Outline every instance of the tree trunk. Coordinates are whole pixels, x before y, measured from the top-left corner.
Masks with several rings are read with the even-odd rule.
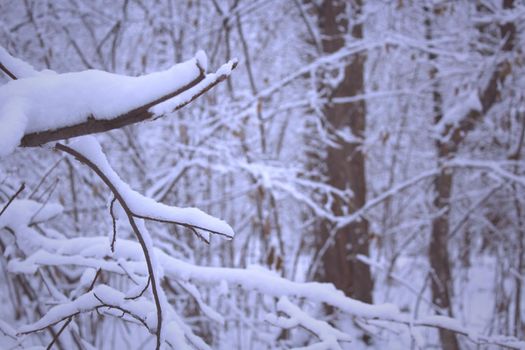
[[[436,195],[434,202],[436,209],[444,212],[432,221],[432,227],[431,238],[429,248],[429,258],[432,271],[431,282],[432,302],[442,308],[449,316],[453,316],[451,304],[453,293],[453,284],[448,247],[449,222],[450,200],[453,181],[452,173],[445,169],[434,179],[434,188]],[[450,350],[460,349],[456,336],[453,332],[442,329],[439,329],[439,336],[443,349]],[[451,155],[450,150],[445,145],[437,143],[439,161],[447,159]]]
[[[453,182],[453,176],[450,169],[442,169],[434,180],[434,189],[435,193],[434,204],[440,215],[433,220],[429,248],[429,259],[431,270],[431,290],[433,303],[441,308],[448,316],[452,316],[451,299],[453,295],[453,284],[448,247],[450,199]],[[433,116],[436,124],[443,118],[442,104],[442,96],[439,88],[438,73],[435,63],[430,72],[430,79],[434,79],[432,95]],[[457,149],[457,145],[452,142],[446,142],[436,141],[436,145],[438,160],[438,166],[453,156]],[[439,337],[443,349],[450,350],[458,350],[459,346],[456,335],[452,332],[439,328]],[[425,6],[424,10],[426,16],[425,20],[426,38],[430,44],[433,38],[432,22],[433,10]],[[429,53],[429,62],[437,60],[437,54]]]
[[[328,249],[323,258],[322,276],[325,281],[332,283],[351,297],[367,302],[372,302],[373,283],[369,266],[357,260],[357,254],[369,255],[369,241],[368,222],[364,219],[337,231],[333,245]],[[337,137],[334,145],[327,145],[325,164],[326,176],[330,185],[339,189],[353,191],[353,197],[350,203],[337,198],[332,205],[332,210],[338,215],[354,212],[365,204],[366,196],[365,161],[361,142],[349,142]],[[327,54],[335,52],[345,45],[344,35],[348,32],[347,1],[325,0],[318,9],[318,17],[322,38],[322,51]],[[359,139],[365,138],[366,108],[364,100],[355,103],[335,104],[327,103],[323,110],[326,123],[329,129],[340,131],[348,130]],[[322,90],[328,91],[328,99],[358,95],[364,93],[364,70],[365,54],[356,54],[351,63],[342,67],[344,75],[337,86],[321,86]],[[321,237],[325,240],[330,234],[332,227],[329,223],[322,223],[321,228]],[[357,24],[352,27],[352,36],[360,40],[363,36],[361,24]],[[362,6],[361,1],[356,1],[353,10],[359,12]]]
[[[446,312],[448,316],[452,316],[453,281],[448,246],[450,201],[453,182],[453,175],[451,170],[446,168],[441,170],[434,180],[434,186],[435,194],[434,205],[441,214],[433,220],[429,250],[429,260],[432,271],[431,281],[432,301]],[[505,64],[501,64],[492,75],[487,86],[479,95],[482,106],[482,111],[471,110],[450,134],[450,140],[444,142],[436,141],[436,147],[439,167],[446,161],[453,158],[465,137],[496,102],[499,90],[498,84],[502,84],[508,72],[505,68]],[[436,124],[443,118],[442,104],[442,98],[439,88],[439,80],[434,80],[432,93],[434,118]],[[448,350],[456,350],[460,348],[456,335],[452,332],[440,328],[439,333],[442,348]],[[500,26],[501,36],[507,39],[503,47],[504,51],[512,51],[515,32],[515,25],[510,22]],[[432,33],[432,19],[434,14],[434,10],[426,6],[424,8],[426,15],[425,22],[426,38],[430,44],[433,38]],[[513,0],[503,0],[503,7],[509,9],[513,7]],[[430,73],[430,79],[435,79],[438,74],[435,63]],[[429,62],[437,60],[437,54],[429,53]],[[447,126],[446,130],[442,136],[446,135],[453,126]]]

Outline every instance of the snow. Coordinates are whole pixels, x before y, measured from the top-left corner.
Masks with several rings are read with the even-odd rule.
[[[304,283],[294,282],[280,277],[274,272],[266,270],[260,267],[243,269],[196,266],[173,257],[158,248],[153,248],[159,264],[165,273],[165,278],[179,282],[197,301],[205,315],[221,323],[222,317],[203,304],[198,291],[192,284],[215,285],[223,289],[227,289],[226,285],[240,286],[245,290],[254,290],[268,296],[280,298],[277,308],[290,316],[290,320],[284,319],[269,318],[273,323],[290,326],[301,325],[317,330],[324,340],[314,346],[324,346],[332,342],[334,337],[340,341],[348,341],[350,337],[309,316],[283,297],[297,298],[320,304],[330,305],[350,315],[369,319],[387,321],[410,326],[441,327],[452,330],[483,342],[506,344],[519,348],[523,343],[483,336],[472,329],[462,326],[457,320],[443,316],[430,316],[414,319],[391,304],[375,305],[367,304],[347,297],[332,285],[314,282]],[[36,240],[57,253],[38,251],[23,261],[11,260],[8,267],[10,271],[32,273],[27,266],[81,266],[104,270],[123,275],[131,275],[148,276],[144,260],[139,243],[123,239],[117,240],[113,260],[104,258],[103,252],[109,252],[106,237],[82,238],[82,245],[78,239],[55,239],[49,238]],[[132,301],[125,298],[127,295],[105,286],[95,288],[96,295],[106,303],[122,307],[143,318],[151,330],[155,328],[155,310],[153,304],[142,297]],[[92,309],[98,305],[88,293],[74,301],[57,306],[41,320],[19,331],[27,331],[57,320],[73,313]],[[171,305],[165,303],[167,315],[164,335],[167,342],[173,341],[171,327],[178,327],[188,336],[191,330],[180,323]],[[41,235],[35,231],[33,235]]]
[[[432,315],[437,309],[420,301],[430,301],[427,247],[429,223],[442,213],[431,206],[434,193],[430,189],[437,168],[433,142],[427,142],[429,128],[444,139],[451,128],[461,123],[469,112],[482,109],[477,93],[470,90],[507,57],[496,45],[477,42],[479,31],[475,26],[461,29],[461,45],[455,45],[455,36],[444,35],[450,22],[461,16],[443,16],[443,21],[436,21],[436,40],[425,40],[422,21],[407,22],[402,12],[416,9],[422,15],[420,6],[403,6],[403,11],[394,11],[393,26],[386,25],[381,7],[377,16],[368,6],[363,11],[372,15],[363,25],[365,39],[349,42],[347,47],[330,55],[318,55],[285,39],[270,35],[268,45],[258,45],[266,39],[265,28],[250,27],[258,22],[247,16],[246,6],[241,6],[233,12],[246,24],[246,58],[252,58],[255,91],[251,92],[245,72],[234,84],[234,96],[223,94],[182,116],[181,125],[188,128],[189,144],[179,148],[173,137],[180,122],[150,125],[136,134],[138,156],[134,159],[146,179],[140,184],[151,189],[145,196],[136,192],[114,172],[99,146],[92,138],[79,139],[72,147],[97,165],[118,189],[125,209],[116,201],[114,213],[119,221],[134,216],[151,254],[156,284],[162,279],[176,287],[176,292],[170,295],[173,306],[162,302],[163,325],[155,325],[157,311],[148,287],[148,273],[141,245],[130,239],[130,228],[121,221],[113,254],[106,238],[112,231],[108,225],[110,217],[102,205],[90,198],[90,188],[85,191],[79,187],[73,210],[81,215],[73,223],[72,210],[52,226],[64,232],[57,233],[46,225],[31,225],[55,217],[63,208],[54,204],[15,200],[0,220],[0,228],[7,227],[1,241],[6,242],[5,256],[9,271],[25,273],[30,286],[41,286],[49,270],[58,277],[56,285],[37,293],[36,298],[30,303],[24,298],[15,307],[28,310],[26,318],[3,316],[10,323],[0,321],[0,331],[16,337],[17,327],[24,322],[33,322],[41,316],[35,313],[35,305],[46,310],[60,301],[62,308],[54,308],[46,315],[48,323],[78,310],[91,312],[99,300],[126,307],[147,323],[148,332],[162,326],[162,338],[174,348],[208,348],[189,326],[212,339],[214,348],[248,348],[246,344],[257,349],[266,335],[269,348],[309,344],[306,348],[360,348],[358,332],[375,332],[372,348],[409,348],[411,340],[403,339],[398,347],[377,343],[411,335],[416,344],[426,349],[437,339],[437,329],[425,327],[445,327],[483,343],[487,338],[475,332],[510,332],[498,323],[498,317],[509,314],[491,307],[511,296],[524,272],[511,269],[516,251],[506,254],[506,246],[494,245],[493,237],[505,237],[502,226],[512,224],[513,216],[505,217],[493,228],[498,236],[482,232],[474,240],[489,238],[489,249],[482,248],[481,255],[491,254],[502,246],[505,251],[496,253],[501,262],[479,276],[490,289],[480,298],[481,292],[460,287],[455,289],[453,308],[456,319]],[[321,98],[322,73],[354,61],[357,52],[378,65],[366,64],[365,86],[375,91],[334,99],[332,103],[366,102],[368,136],[365,144],[367,172],[367,202],[350,214],[331,212],[332,197],[350,202],[351,193],[324,185],[325,178],[314,178],[314,170],[297,163],[304,162],[303,137],[321,140],[313,145],[321,152],[331,134],[337,135],[347,142],[362,142],[346,128],[319,132],[323,106],[329,102]],[[374,300],[379,305],[370,305],[351,299],[327,283],[300,283],[281,278],[279,274],[258,266],[245,269],[216,267],[225,266],[249,266],[254,261],[264,261],[266,246],[282,245],[283,275],[299,280],[308,279],[302,271],[323,261],[312,261],[312,228],[317,220],[330,220],[337,229],[366,217],[370,221],[371,255],[356,258],[374,268]],[[524,185],[522,165],[454,158],[439,166],[461,169],[451,193],[450,228],[462,225],[463,207],[474,208],[483,202],[475,200],[487,180],[498,182],[503,188],[510,182]],[[59,75],[48,71],[49,76],[0,50],[0,60],[22,80],[34,80],[34,93],[46,99],[56,87],[47,85],[50,81],[59,82],[68,76],[87,77],[82,83],[97,89],[92,94],[108,93],[105,106],[95,106],[95,118],[113,118],[107,116],[123,103],[129,108],[137,97],[115,87],[120,80],[125,86],[128,78],[95,71]],[[39,110],[42,125],[33,123],[30,114],[34,100],[28,93],[13,95],[21,81],[6,84],[6,103],[0,99],[0,152],[9,152],[32,127],[55,126],[55,116]],[[195,208],[178,208],[160,203],[175,182],[182,186],[170,198],[207,203],[201,206],[231,219],[242,234],[236,242],[192,249],[195,242],[170,236],[170,225],[144,225],[146,219],[206,228],[232,238],[234,230],[221,220],[211,217]],[[112,28],[96,28],[96,37],[108,33],[100,46],[100,62],[108,61],[106,56],[113,34],[118,68],[128,63],[135,71],[141,65],[140,56],[145,52],[151,67],[172,54],[163,44],[151,51],[145,44],[143,50],[130,51],[127,38],[136,32],[128,31],[128,22],[140,22],[141,10],[126,9],[120,32],[107,31]],[[520,102],[511,87],[501,82],[501,98],[467,141],[464,156],[470,157],[479,140],[500,136],[501,131],[518,153],[519,115],[511,114],[509,127],[497,125],[499,112],[508,108],[508,101]],[[233,69],[232,61],[206,77],[194,87],[169,100],[149,109],[155,117],[169,113],[191,101]],[[444,115],[440,123],[432,125],[428,69],[435,67],[442,92]],[[53,28],[46,25],[47,9],[39,15],[39,8],[34,8],[46,45],[49,45],[49,65],[68,67],[55,55],[61,48],[72,52],[71,43],[60,46],[49,40]],[[503,213],[506,196],[496,197],[473,214],[481,216],[465,222],[465,229],[456,234],[478,232],[485,214]],[[307,343],[288,338],[278,344],[278,331],[262,324],[261,314],[272,311],[267,320],[281,327],[305,327],[309,331]],[[77,317],[61,337],[67,346],[74,332],[98,339],[105,338],[101,332],[111,328],[102,323],[95,328]],[[127,163],[130,150],[120,149],[113,165],[127,170],[126,181],[136,167]],[[2,199],[13,193],[11,183],[23,180],[2,174]],[[85,96],[76,96],[85,121],[93,111]],[[115,336],[136,345],[138,326]],[[194,64],[202,72],[207,70],[208,61],[201,50],[195,55]],[[63,180],[52,197],[67,201],[69,194]],[[97,283],[110,283],[84,295],[99,270],[104,271]],[[17,51],[34,54],[35,61],[43,56],[43,48],[17,47]],[[266,223],[279,235],[249,235]],[[153,9],[146,17],[162,27],[168,22]],[[389,91],[409,91],[399,99],[377,100]],[[35,184],[45,164],[38,164],[25,183]],[[463,281],[465,268],[454,263],[454,282]],[[378,40],[370,40],[375,16],[385,31],[378,30]],[[283,131],[283,153],[273,154],[279,132]],[[189,34],[195,46],[209,41],[199,33]],[[494,147],[476,154],[495,156],[507,147]],[[5,38],[14,47],[23,38],[23,26],[13,38]],[[82,183],[84,172],[72,169],[71,182]],[[462,252],[456,248],[457,238],[449,244],[452,261]],[[98,62],[93,48],[82,46],[89,61]],[[119,317],[123,315],[115,308],[103,307],[97,311]],[[375,139],[385,129],[391,137],[385,145]],[[152,182],[149,171],[154,167],[166,170]],[[44,343],[48,333],[23,338]],[[318,130],[310,130],[302,124],[316,118]],[[118,21],[115,10],[99,14]],[[474,241],[467,251],[476,256],[479,253]],[[326,315],[323,304],[333,306],[334,315]],[[256,112],[260,112],[261,134],[253,127],[258,122]],[[11,274],[0,281],[8,291]],[[259,207],[263,220],[250,215]],[[458,60],[467,67],[446,67]],[[390,36],[390,31],[408,33],[407,36]],[[283,32],[303,23],[292,21]],[[519,67],[513,65],[513,77],[520,76]],[[267,141],[267,150],[257,144],[259,139]],[[53,177],[42,178],[42,190]],[[81,276],[72,283],[61,277]],[[472,347],[464,337],[460,338],[462,346]],[[253,195],[259,186],[264,199]],[[194,229],[203,236],[210,236],[209,231]],[[479,55],[479,44],[490,54]],[[470,176],[482,185],[470,186]],[[86,43],[85,38],[73,37],[74,42]],[[29,157],[38,163],[45,163],[47,159]],[[100,89],[95,80],[109,82]],[[440,57],[428,62],[429,52]],[[98,220],[84,232],[83,225]],[[455,92],[467,89],[467,94],[455,96]],[[240,141],[247,143],[247,150],[240,149]],[[508,189],[519,194],[520,186]],[[85,237],[66,238],[76,233]],[[254,3],[259,11],[262,0]],[[381,302],[396,302],[399,307]],[[65,110],[70,100],[63,100]],[[383,336],[391,330],[395,335]],[[269,198],[277,202],[274,208]],[[341,344],[354,339],[355,343]]]
[[[166,277],[174,280],[198,283],[208,285],[212,284],[221,285],[225,282],[230,285],[239,285],[248,290],[255,290],[264,294],[277,297],[286,296],[305,298],[309,300],[334,306],[352,315],[370,318],[396,318],[399,314],[398,308],[392,304],[372,305],[346,297],[343,293],[330,284],[313,282],[306,283],[294,282],[280,277],[273,272],[260,267],[244,269],[196,266],[170,256],[158,248],[154,248],[159,263],[162,267]],[[67,240],[53,239],[46,239],[45,244],[60,253],[53,253],[40,250],[24,260],[12,260],[8,266],[10,271],[33,273],[39,265],[59,266],[66,265],[90,267],[95,269],[99,268],[120,274],[126,273],[118,262],[103,259],[103,252],[110,253],[106,237],[83,238],[82,244],[78,244],[78,239],[73,239],[73,243],[68,243],[67,256],[64,249],[56,249],[65,245]],[[127,257],[135,261],[127,261],[126,270],[147,277],[147,271],[140,248],[138,243],[121,238],[116,241],[114,259]],[[141,254],[129,254],[134,251]]]
[[[52,203],[43,204],[30,200],[14,200],[0,217],[0,228],[5,227],[10,227],[12,230],[20,227],[27,226],[31,223],[35,223],[49,220],[51,218],[59,214],[63,211],[63,207],[61,205]]]
[[[47,311],[45,315],[37,321],[32,324],[24,325],[18,329],[18,334],[25,334],[36,330],[40,330],[64,320],[71,316],[75,315],[79,313],[93,310],[98,307],[107,305],[109,307],[117,307],[129,311],[146,322],[150,328],[155,328],[155,317],[148,318],[148,314],[155,313],[155,308],[153,304],[144,300],[137,302],[126,301],[124,294],[106,285],[98,285],[92,291],[82,295],[76,299],[53,307]]]
[[[76,299],[53,307],[40,319],[34,323],[23,326],[18,329],[18,334],[26,334],[30,332],[41,330],[49,326],[60,322],[79,313],[84,312],[92,311],[96,309],[103,313],[143,324],[147,327],[150,333],[154,333],[157,327],[156,320],[156,312],[155,305],[144,297],[140,297],[135,300],[128,300],[123,293],[107,285],[102,284],[95,287],[93,290],[82,295]],[[191,349],[186,341],[189,340],[197,349],[210,349],[206,344],[192,333],[190,328],[183,324],[170,307],[170,317],[165,324],[164,337],[163,342],[167,342],[173,347],[179,349]],[[14,332],[9,327],[7,331]]]
[[[31,77],[38,76],[44,73],[55,74],[53,71],[47,70],[43,72],[39,72],[34,69],[31,65],[20,59],[16,58],[12,56],[0,45],[0,62],[13,74],[18,78],[26,78]]]
[[[457,103],[445,111],[445,112],[442,118],[434,127],[434,131],[439,135],[443,135],[446,131],[447,126],[457,126],[467,115],[471,111],[481,111],[482,107],[480,99],[477,91],[472,91],[469,93],[459,97]]]
[[[342,349],[338,342],[349,342],[353,340],[349,335],[331,326],[329,323],[313,318],[297,306],[290,302],[287,297],[281,297],[277,304],[277,311],[283,312],[289,316],[289,318],[277,317],[271,314],[266,316],[267,321],[279,327],[289,329],[294,327],[301,326],[308,330],[317,336],[322,341],[319,343],[313,344],[303,349]]]
[[[197,64],[203,71],[207,71],[208,68],[208,64],[207,57],[204,51],[203,50],[199,50],[195,55],[195,57]]]
[[[135,109],[150,103],[187,85],[203,74],[202,68],[206,67],[206,55],[200,51],[196,57],[185,62],[177,64],[168,70],[137,77],[126,76],[95,70],[58,74],[32,74],[24,64],[13,61],[17,68],[28,74],[28,77],[8,82],[0,87],[0,156],[4,156],[12,152],[18,145],[24,134],[46,131],[77,124],[86,121],[91,118],[107,120],[115,118]]]
[[[179,283],[195,300],[199,306],[200,309],[203,313],[205,315],[212,320],[220,324],[221,325],[225,325],[225,320],[223,316],[213,309],[203,301],[201,294],[197,287],[187,282],[181,281]]]
[[[4,321],[0,319],[0,332],[12,338],[15,338],[16,336],[16,330],[9,325],[9,324]]]
[[[193,87],[183,92],[175,97],[151,107],[149,111],[156,115],[164,115],[173,111],[190,102],[193,98],[201,93],[221,77],[229,76],[238,61],[234,59],[221,66],[215,73],[207,74],[203,80]]]

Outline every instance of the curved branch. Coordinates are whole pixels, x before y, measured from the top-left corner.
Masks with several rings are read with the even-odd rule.
[[[157,326],[156,330],[157,340],[156,349],[160,349],[161,340],[162,318],[162,311],[157,282],[158,281],[155,277],[155,273],[151,256],[143,236],[137,224],[133,213],[122,195],[104,173],[89,159],[75,150],[69,147],[59,143],[54,146],[57,149],[72,155],[79,161],[93,170],[103,181],[110,189],[120,204],[127,216],[130,224],[142,249],[146,263],[149,277],[150,279],[152,292],[157,312]]]

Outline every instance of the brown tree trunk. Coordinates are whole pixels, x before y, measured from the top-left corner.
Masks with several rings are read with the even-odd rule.
[[[369,255],[369,241],[368,222],[364,219],[337,231],[333,245],[324,253],[322,273],[324,280],[332,283],[351,297],[367,302],[372,302],[373,283],[369,266],[357,260],[357,254]],[[350,203],[336,198],[331,209],[338,215],[354,212],[365,204],[366,195],[365,161],[361,142],[350,142],[337,138],[336,145],[327,145],[325,164],[326,175],[329,184],[339,189],[353,191],[353,197]],[[322,51],[327,54],[335,52],[345,45],[344,35],[348,32],[349,26],[347,11],[348,1],[325,0],[318,9],[318,19],[322,37]],[[363,100],[355,103],[335,104],[327,103],[324,107],[325,121],[329,129],[340,131],[349,130],[358,138],[364,138],[366,119],[366,106]],[[344,75],[337,86],[322,86],[327,92],[328,99],[358,95],[364,93],[364,70],[365,54],[356,54],[350,63],[342,67]],[[350,31],[355,39],[363,38],[362,24],[355,24]],[[321,237],[325,240],[330,234],[332,226],[325,222],[321,227]],[[359,12],[362,6],[361,1],[355,1],[353,10]]]
[[[434,188],[436,195],[434,202],[436,208],[443,213],[433,220],[429,250],[429,258],[432,271],[431,282],[432,302],[442,308],[449,316],[453,316],[451,304],[453,293],[453,282],[448,249],[449,217],[451,192],[453,181],[453,176],[446,168],[440,172],[434,180]],[[443,329],[439,329],[439,336],[443,349],[450,350],[460,349],[455,333]],[[451,154],[450,150],[445,145],[437,143],[439,161],[447,159]]]
[[[433,220],[429,248],[429,260],[432,271],[431,286],[432,302],[442,308],[444,313],[452,316],[453,281],[448,246],[450,202],[453,183],[453,175],[451,169],[443,168],[434,180],[434,186],[435,194],[434,205],[441,214]],[[444,142],[436,141],[436,146],[439,166],[449,159],[453,158],[465,137],[496,102],[499,91],[498,84],[502,83],[508,73],[504,63],[500,65],[490,78],[489,83],[479,95],[482,106],[482,111],[471,110],[451,133],[448,125],[442,137],[450,133],[450,140]],[[442,104],[442,98],[439,88],[438,80],[434,80],[433,93],[432,92],[434,119],[436,124],[443,118]],[[460,348],[456,335],[450,331],[439,329],[439,336],[442,348],[448,350],[456,350]],[[515,32],[515,27],[513,23],[508,23],[500,27],[502,37],[508,38],[503,47],[503,51],[512,51]],[[435,11],[425,5],[426,16],[425,20],[426,38],[430,43],[433,39],[432,32],[432,24],[431,20]],[[513,7],[513,0],[503,0],[503,6],[508,9]],[[438,72],[436,68],[431,68],[430,79],[435,79]],[[430,62],[437,60],[437,55],[430,53],[429,58]]]
[[[435,193],[434,206],[441,213],[432,223],[429,251],[429,259],[431,270],[431,290],[433,303],[441,308],[448,316],[452,316],[451,300],[453,296],[453,284],[448,247],[449,221],[450,200],[453,181],[453,175],[449,169],[442,169],[434,180],[434,189]],[[443,116],[442,105],[442,99],[437,78],[438,72],[434,64],[430,72],[430,78],[434,79],[432,95],[433,112],[435,123],[439,123]],[[446,142],[436,141],[436,146],[438,158],[438,165],[452,157],[458,148],[454,142]],[[459,350],[459,345],[456,336],[453,332],[439,328],[439,337],[443,349],[450,350]],[[432,18],[434,14],[434,10],[425,6],[424,10],[426,15],[425,22],[426,38],[430,44],[432,40]],[[429,53],[429,62],[437,60],[437,54]]]

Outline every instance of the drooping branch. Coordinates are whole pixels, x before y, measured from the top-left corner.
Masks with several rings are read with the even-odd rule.
[[[151,288],[157,312],[157,323],[156,332],[157,340],[156,349],[160,349],[161,342],[162,322],[162,308],[159,293],[158,279],[156,277],[157,272],[155,270],[151,255],[152,253],[148,247],[143,234],[137,225],[135,217],[124,197],[118,190],[116,186],[109,179],[103,171],[96,164],[86,157],[72,148],[58,143],[55,147],[59,150],[63,151],[72,155],[78,160],[92,169],[105,183],[108,186],[119,203],[124,210],[128,218],[130,224],[142,249],[147,267],[149,278],[151,282]]]
[[[184,226],[216,233],[229,237],[233,237],[233,230],[225,223],[195,209],[169,207],[156,202],[133,191],[122,181],[109,165],[96,140],[92,139],[83,139],[78,142],[76,148],[57,143],[54,148],[74,156],[79,161],[93,170],[109,188],[127,216],[130,225],[142,249],[147,267],[149,281],[157,313],[156,338],[156,349],[160,349],[162,341],[163,311],[163,292],[160,288],[159,272],[151,239],[144,225],[137,221],[141,219],[180,224]]]
[[[224,237],[231,239],[234,235],[233,229],[224,221],[207,214],[196,208],[181,208],[167,205],[157,202],[134,191],[125,183],[111,167],[102,151],[100,146],[94,138],[85,138],[69,146],[59,143],[55,144],[56,149],[71,155],[93,170],[111,190],[117,200],[120,204],[125,203],[126,206],[125,211],[130,213],[135,218],[158,222],[174,224],[197,230],[201,230]]]
[[[73,149],[61,144],[57,144],[56,148],[70,154],[74,155],[75,158],[95,171],[111,190],[125,212],[132,228],[142,249],[147,267],[148,272],[151,283],[151,287],[157,312],[157,319],[156,336],[157,340],[156,349],[160,349],[162,325],[162,308],[158,290],[159,286],[156,282],[159,281],[155,278],[156,272],[152,260],[151,255],[142,233],[137,225],[133,214],[128,205],[113,183],[108,178],[94,163]]]

